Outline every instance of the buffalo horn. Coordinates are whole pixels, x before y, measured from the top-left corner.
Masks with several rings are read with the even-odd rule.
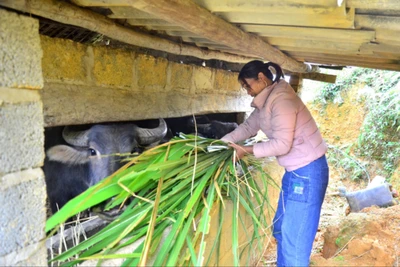
[[[145,146],[145,145],[149,145],[159,141],[163,139],[167,132],[167,125],[164,119],[160,118],[159,121],[159,125],[158,127],[153,129],[141,128],[137,126],[135,126],[135,131],[137,135],[137,140],[139,144]]]
[[[88,146],[88,137],[90,130],[77,131],[73,131],[70,127],[66,126],[63,130],[62,135],[65,141],[69,144],[75,146],[83,147]]]

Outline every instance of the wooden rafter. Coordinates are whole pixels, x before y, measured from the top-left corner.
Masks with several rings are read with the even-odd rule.
[[[128,1],[132,6],[136,8],[151,14],[159,18],[180,26],[190,31],[207,39],[247,53],[254,54],[266,60],[272,61],[293,72],[303,73],[316,71],[318,68],[313,68],[309,65],[301,63],[289,57],[276,48],[272,46],[259,37],[245,32],[220,18],[212,14],[207,10],[197,5],[193,1],[179,0],[143,0],[141,1]]]
[[[193,46],[178,44],[168,40],[131,30],[116,23],[112,20],[94,12],[80,8],[62,1],[46,0],[1,0],[0,5],[17,10],[53,20],[62,23],[85,28],[105,35],[111,38],[125,43],[171,53],[179,55],[192,56],[202,59],[216,59],[230,62],[243,63],[253,59],[248,57],[197,48]]]

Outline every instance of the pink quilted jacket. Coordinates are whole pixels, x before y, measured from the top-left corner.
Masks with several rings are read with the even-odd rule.
[[[255,109],[246,121],[233,131],[221,138],[223,141],[236,143],[244,140],[257,134],[260,129],[265,133],[269,140],[265,142],[255,144],[253,149],[255,157],[265,157],[276,156],[280,165],[284,167],[288,172],[302,167],[319,158],[325,154],[327,150],[327,146],[322,137],[314,120],[309,111],[288,83],[284,80],[281,80],[267,87],[254,98],[251,105]]]

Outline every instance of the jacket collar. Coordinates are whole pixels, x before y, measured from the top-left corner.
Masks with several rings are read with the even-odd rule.
[[[264,105],[268,97],[276,85],[278,83],[276,82],[269,86],[268,86],[261,91],[258,95],[254,97],[252,102],[250,106],[258,109],[261,109]]]

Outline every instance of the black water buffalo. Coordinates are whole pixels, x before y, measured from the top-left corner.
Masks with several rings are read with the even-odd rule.
[[[178,118],[172,118],[166,119],[169,129],[168,138],[179,134],[180,133],[189,134],[193,134],[197,132],[198,135],[208,138],[219,139],[228,133],[232,131],[238,127],[238,124],[235,122],[226,122],[219,119],[221,118],[214,119],[210,119],[208,115],[196,115],[194,119],[193,116],[189,116]],[[228,119],[232,120],[232,115]]]
[[[65,127],[62,132],[63,144],[52,145],[46,152],[46,157],[43,169],[46,177],[47,192],[49,199],[51,208],[53,213],[55,212],[73,198],[101,180],[116,171],[121,165],[121,154],[132,153],[140,147],[154,144],[162,140],[167,131],[167,126],[164,120],[160,118],[158,127],[152,129],[140,127],[133,123],[100,125],[94,125],[85,130],[72,130],[71,127]]]
[[[192,128],[192,132],[193,131],[197,128],[197,133],[200,135],[208,138],[219,139],[226,135],[228,133],[229,133],[238,127],[238,124],[234,122],[224,122],[216,120],[212,120],[208,122],[204,123],[205,122],[197,121],[195,125],[193,118],[192,120],[191,118],[188,123]]]

